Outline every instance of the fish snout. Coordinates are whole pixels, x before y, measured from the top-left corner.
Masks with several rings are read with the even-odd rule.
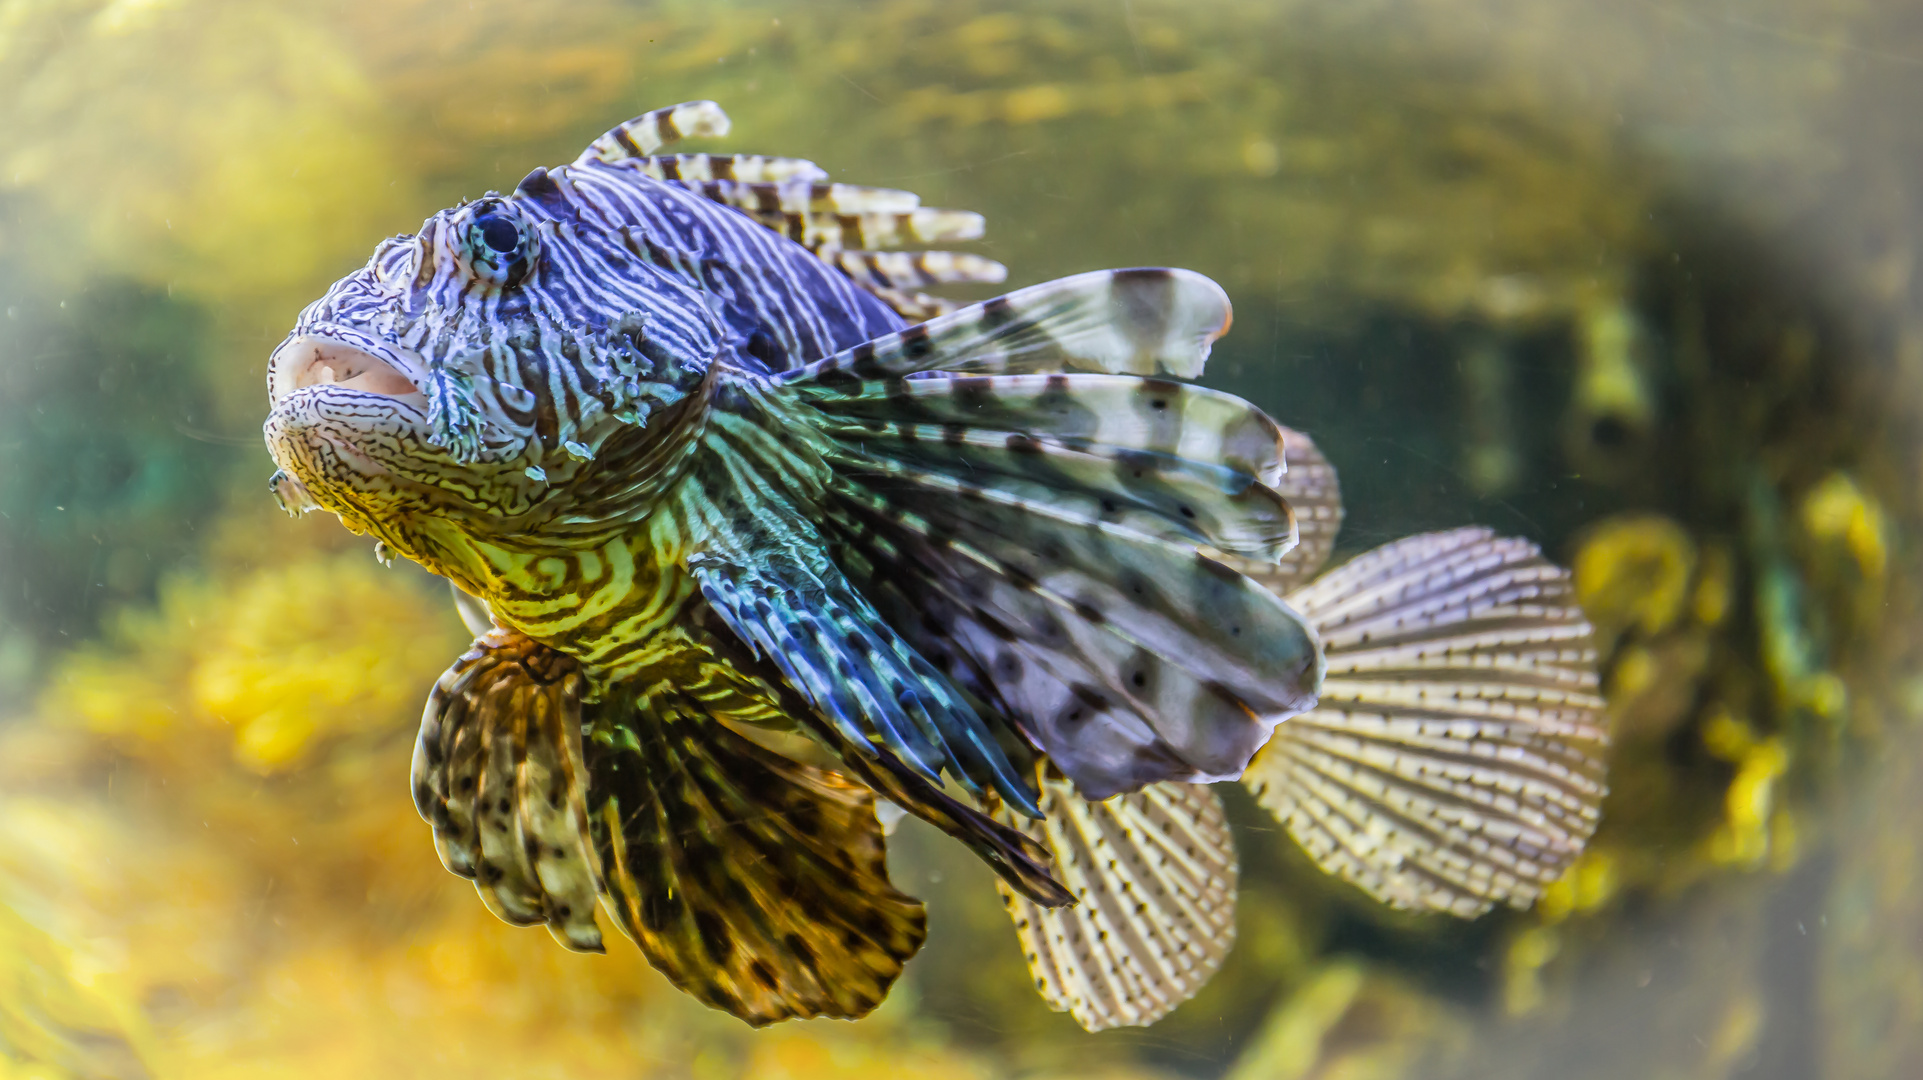
[[[313,386],[325,386],[407,400],[425,409],[426,398],[413,378],[403,371],[401,364],[368,350],[328,336],[304,334],[292,338],[277,349],[270,361],[270,400],[277,405],[290,393]]]

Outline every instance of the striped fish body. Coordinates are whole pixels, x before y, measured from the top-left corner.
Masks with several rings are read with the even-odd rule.
[[[599,903],[679,987],[756,1025],[795,1016],[862,1016],[880,1001],[925,934],[921,906],[888,883],[876,802],[891,802],[960,840],[998,872],[1024,934],[1131,943],[1129,976],[1049,996],[1088,1026],[1148,1022],[1192,993],[1227,946],[1234,857],[1208,782],[1240,778],[1281,721],[1315,707],[1328,656],[1288,589],[1327,552],[1334,482],[1290,496],[1290,448],[1310,447],[1244,401],[1189,384],[1230,322],[1227,298],[1212,281],[1181,270],[1096,271],[960,308],[918,290],[947,281],[1000,281],[1001,267],[969,254],[871,250],[978,236],[978,216],[922,207],[912,194],[831,183],[807,161],[655,153],[677,136],[726,133],[718,107],[695,103],[644,115],[601,138],[573,163],[433,216],[309,306],[270,362],[267,443],[278,465],[273,491],[291,509],[320,509],[450,580],[478,639],[433,688],[416,748],[413,792],[448,868],[473,879],[492,911],[584,951],[600,950]],[[1289,783],[1358,806],[1403,789],[1327,780],[1347,759],[1327,745]],[[1104,895],[1141,888],[1167,900],[1167,934],[1073,920],[1121,917]],[[1339,836],[1329,868],[1370,888],[1379,863]],[[1569,848],[1508,864],[1506,882],[1539,880]],[[1082,956],[1063,939],[1030,959],[1061,977]],[[1297,833],[1308,845],[1332,843],[1326,821]],[[1421,837],[1385,851],[1426,854]]]

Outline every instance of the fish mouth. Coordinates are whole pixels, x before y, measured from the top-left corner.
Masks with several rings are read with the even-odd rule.
[[[428,399],[406,369],[423,370],[417,356],[403,355],[404,350],[380,349],[392,356],[383,356],[340,335],[310,333],[293,336],[275,351],[270,361],[270,400],[277,405],[295,391],[321,386],[396,399],[408,403],[425,412]]]

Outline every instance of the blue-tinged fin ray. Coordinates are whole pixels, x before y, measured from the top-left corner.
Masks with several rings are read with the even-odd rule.
[[[1313,701],[1319,659],[1313,637],[1289,606],[1204,548],[1273,564],[1296,540],[1288,503],[1268,485],[1283,475],[1281,429],[1247,404],[1198,388],[1132,376],[1084,374],[915,379],[912,374],[1006,366],[1052,368],[1076,359],[1151,368],[1144,356],[1198,370],[1207,337],[1227,320],[1225,301],[1200,320],[1146,316],[1133,320],[1134,341],[1086,331],[1085,321],[1114,304],[1115,272],[1059,282],[1001,310],[1026,313],[1012,339],[992,329],[994,302],[873,343],[779,380],[784,401],[804,404],[793,426],[827,439],[816,451],[832,473],[816,502],[837,563],[916,650],[1039,744],[1087,796],[1101,798],[1155,781],[1238,777],[1274,724]],[[1199,276],[1167,272],[1155,280],[1159,303],[1208,307],[1220,290]],[[1002,352],[1015,337],[1029,345]]]
[[[1471,528],[1408,537],[1359,557],[1288,595],[1322,635],[1328,669],[1318,707],[1279,727],[1244,779],[1320,867],[1393,906],[1476,915],[1500,901],[1525,908],[1574,861],[1599,820],[1607,739],[1590,627],[1575,602],[1568,575],[1527,542]]]

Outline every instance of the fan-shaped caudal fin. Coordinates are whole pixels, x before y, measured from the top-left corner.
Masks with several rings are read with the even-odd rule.
[[[788,383],[813,383],[845,390],[851,381],[893,379],[924,371],[976,374],[1042,373],[1075,370],[1191,378],[1201,375],[1214,340],[1227,331],[1231,316],[1228,297],[1212,280],[1189,271],[1170,269],[1102,270],[1041,284],[964,308],[852,348],[783,375]]]
[[[473,879],[486,905],[498,916],[518,926],[544,922],[560,943],[579,951],[604,951],[594,909],[600,886],[599,864],[589,836],[580,730],[584,680],[572,661],[518,634],[496,629],[482,636],[436,684],[426,708],[413,762],[413,787],[416,806],[433,827],[436,849],[449,871]]]
[[[1054,869],[1077,901],[1073,906],[1042,908],[1001,885],[1001,892],[1038,990],[1055,1011],[1068,1011],[1087,1031],[1153,1023],[1196,994],[1218,968],[1234,942],[1237,859],[1221,803],[1207,785],[1161,783],[1102,802],[1084,801],[1063,778],[1042,781],[1044,818],[1035,822],[1003,814],[1003,819],[1049,848]]]
[[[684,137],[718,137],[726,135],[730,128],[729,118],[716,102],[703,100],[684,103],[647,112],[613,128],[595,140],[576,160],[577,166],[593,161],[612,163],[626,159],[647,157]]]
[[[594,708],[586,751],[593,780],[588,809],[606,877],[609,906],[655,968],[697,999],[757,1026],[789,1018],[864,1016],[880,1003],[926,935],[922,904],[894,889],[886,875],[884,842],[870,790],[839,775],[786,759],[733,732],[710,715],[706,703],[665,683],[643,700],[618,697]]]
[[[1590,628],[1574,600],[1567,572],[1546,561],[1533,544],[1474,528],[1410,537],[1368,553],[1288,595],[1321,635],[1328,665],[1318,707],[1281,725],[1244,779],[1321,867],[1393,906],[1475,916],[1499,901],[1525,908],[1569,866],[1595,828],[1602,796],[1606,737]]]

